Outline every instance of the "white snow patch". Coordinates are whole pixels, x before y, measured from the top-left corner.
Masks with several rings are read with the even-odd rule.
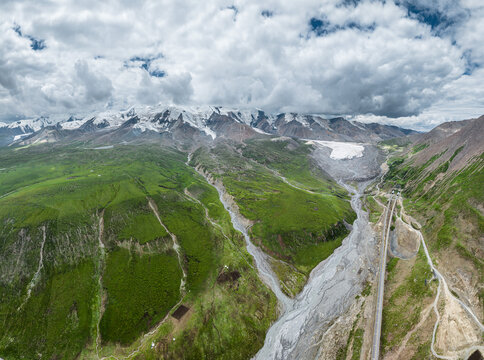
[[[81,120],[77,120],[65,122],[61,122],[60,125],[62,128],[63,129],[68,130],[72,130],[77,129],[84,124],[87,120],[88,119],[83,119]]]
[[[9,124],[8,127],[10,129],[19,129],[23,132],[34,131],[38,131],[44,127],[55,124],[57,122],[56,121],[48,118],[40,117],[41,118],[36,118],[19,120]]]
[[[332,149],[330,156],[330,158],[336,160],[351,159],[357,157],[363,157],[364,146],[360,144],[348,142],[323,141],[319,140],[307,140],[306,144],[328,147]]]
[[[152,123],[150,122],[141,122],[136,124],[132,127],[135,129],[139,129],[142,132],[144,132],[148,130],[156,132],[158,132],[159,129]]]
[[[94,148],[92,149],[96,150],[111,149],[115,146],[112,145],[108,145],[106,146],[102,146]]]
[[[362,124],[357,121],[351,120],[350,123],[358,128],[362,130],[366,130],[364,131],[368,130],[366,129],[362,126]]]
[[[282,136],[281,137],[273,138],[270,140],[274,142],[281,141],[287,141],[292,139],[290,137]]]
[[[16,141],[22,138],[32,134],[32,132],[23,134],[16,135],[14,136],[13,141]]]
[[[272,135],[260,129],[253,127],[251,128],[258,133],[266,135]]]
[[[207,127],[203,127],[202,130],[208,135],[212,137],[212,139],[213,141],[216,137],[217,136],[215,132],[209,128]]]

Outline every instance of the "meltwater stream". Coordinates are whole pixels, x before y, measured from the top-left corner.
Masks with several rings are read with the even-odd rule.
[[[254,258],[259,273],[262,279],[274,293],[279,301],[280,311],[280,317],[271,327],[266,335],[264,346],[256,355],[254,359],[266,360],[271,359],[313,359],[317,356],[318,348],[318,342],[331,323],[348,309],[357,294],[361,292],[370,271],[375,272],[373,263],[377,256],[376,247],[376,241],[368,220],[368,214],[362,210],[360,198],[363,191],[368,183],[361,184],[358,190],[346,185],[346,189],[352,193],[351,204],[357,216],[350,234],[343,241],[341,246],[335,250],[333,254],[314,268],[304,289],[295,299],[290,299],[281,291],[278,279],[271,268],[266,254],[252,243],[248,234],[247,229],[242,223],[237,212],[224,197],[224,190],[221,184],[212,183],[219,193],[220,200],[230,215],[234,228],[242,233],[246,241],[248,251]]]
[[[349,309],[355,298],[362,290],[371,272],[376,274],[377,243],[366,212],[362,210],[360,199],[364,190],[371,181],[359,182],[358,190],[346,184],[341,183],[351,194],[351,205],[357,216],[350,233],[343,241],[341,246],[335,250],[333,254],[313,269],[303,290],[292,300],[281,291],[278,278],[271,269],[269,258],[262,250],[251,242],[247,229],[236,208],[225,196],[223,184],[214,182],[203,172],[197,169],[200,174],[217,189],[220,200],[231,217],[233,227],[242,233],[245,239],[248,251],[254,258],[260,277],[274,293],[278,300],[280,313],[278,320],[268,330],[264,345],[255,356],[254,360],[289,359],[317,359],[320,342],[324,334],[335,320]],[[374,156],[363,156],[354,166],[369,179],[378,175],[370,165],[376,162]],[[343,172],[336,178],[354,180],[351,175]],[[335,160],[336,165],[347,170],[348,164],[340,164]],[[323,154],[319,159],[327,160],[327,156]],[[372,148],[367,150],[371,155]]]
[[[304,289],[294,300],[291,305],[270,328],[267,334],[263,348],[256,354],[255,359],[313,359],[317,357],[320,340],[333,321],[347,310],[355,298],[362,290],[365,282],[370,272],[376,272],[373,263],[377,256],[375,237],[368,220],[368,214],[362,210],[360,198],[363,191],[368,183],[361,184],[358,190],[344,184],[346,189],[352,193],[351,204],[357,216],[350,233],[343,241],[341,246],[335,250],[333,254],[314,268]]]
[[[277,298],[280,308],[281,313],[284,313],[293,306],[293,300],[284,294],[282,291],[277,277],[273,271],[270,265],[268,256],[258,247],[251,242],[247,229],[242,223],[234,210],[224,197],[224,190],[220,184],[215,184],[207,179],[218,191],[220,200],[225,208],[230,214],[232,224],[234,228],[242,233],[245,239],[248,251],[254,258],[259,275],[264,282],[273,292]]]

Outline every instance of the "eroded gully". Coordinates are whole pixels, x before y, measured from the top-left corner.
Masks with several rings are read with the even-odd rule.
[[[364,284],[370,273],[375,271],[373,263],[377,255],[376,248],[376,241],[368,220],[368,214],[362,210],[360,198],[363,191],[368,183],[362,183],[358,189],[342,184],[352,195],[351,204],[357,216],[350,233],[343,241],[342,245],[334,251],[332,255],[315,267],[311,273],[308,281],[302,292],[298,294],[291,305],[269,329],[263,348],[256,354],[255,359],[313,359],[317,356],[320,342],[325,333],[334,321],[346,311],[363,288]]]
[[[262,250],[251,242],[247,229],[246,222],[241,216],[235,204],[230,201],[222,184],[213,180],[205,172],[197,170],[211,184],[217,189],[220,200],[225,208],[229,213],[234,228],[242,233],[245,239],[248,251],[254,258],[257,269],[262,280],[274,293],[278,300],[280,309],[280,315],[277,321],[268,330],[263,348],[257,353],[254,359],[314,359],[319,351],[318,343],[332,323],[348,309],[357,295],[361,292],[370,272],[374,273],[375,269],[373,264],[377,255],[376,248],[376,241],[368,220],[368,214],[362,210],[360,198],[368,182],[360,184],[359,189],[342,184],[352,194],[351,205],[357,216],[350,233],[343,241],[341,246],[335,250],[333,254],[314,268],[302,292],[293,299],[289,298],[281,291],[279,280],[270,267],[269,258]]]
[[[205,173],[199,169],[196,170],[218,191],[219,198],[225,209],[229,212],[232,224],[235,229],[243,234],[246,244],[247,250],[254,259],[260,277],[264,282],[273,292],[278,300],[281,313],[285,313],[293,306],[293,300],[284,294],[281,289],[279,281],[277,277],[270,266],[269,257],[258,247],[253,244],[250,239],[247,228],[243,223],[245,222],[239,213],[235,204],[231,204],[228,199],[228,196],[222,184],[214,181]]]

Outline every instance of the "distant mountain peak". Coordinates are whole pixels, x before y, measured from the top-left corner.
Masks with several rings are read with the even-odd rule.
[[[342,117],[338,117],[327,119],[320,115],[291,112],[272,114],[260,109],[241,109],[217,106],[187,106],[158,105],[154,106],[134,106],[122,111],[106,111],[84,117],[72,115],[63,119],[51,119],[47,117],[21,120],[0,128],[0,144],[5,145],[13,142],[15,136],[34,133],[22,139],[24,143],[34,140],[40,130],[46,127],[54,127],[59,132],[54,139],[73,139],[90,133],[92,138],[96,134],[112,141],[139,138],[145,134],[159,134],[174,139],[181,136],[187,142],[187,134],[182,135],[182,131],[190,132],[190,136],[210,141],[220,137],[240,140],[250,137],[269,135],[319,140],[330,140],[360,142],[374,142],[390,138],[404,136],[415,132],[414,131],[381,124],[368,124],[349,121]]]

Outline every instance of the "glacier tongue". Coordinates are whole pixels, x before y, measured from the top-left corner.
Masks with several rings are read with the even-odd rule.
[[[356,158],[363,156],[364,147],[363,145],[349,142],[324,141],[320,140],[309,140],[305,143],[308,144],[327,147],[332,149],[330,156],[330,158],[336,160],[340,160]]]

